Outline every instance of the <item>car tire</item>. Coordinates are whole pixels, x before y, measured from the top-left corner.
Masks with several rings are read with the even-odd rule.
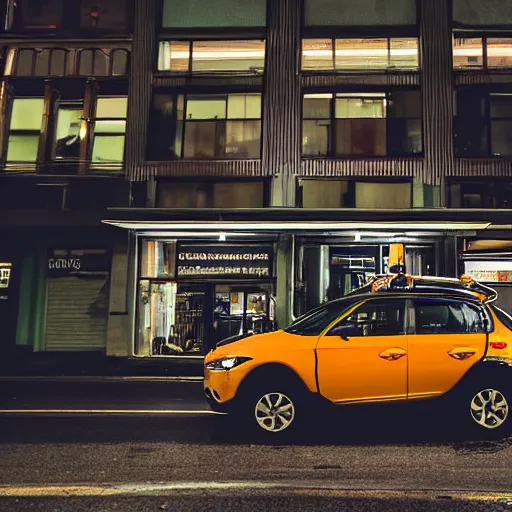
[[[261,386],[255,385],[250,388],[240,397],[241,403],[238,409],[238,418],[250,434],[265,440],[287,440],[299,433],[304,411],[304,399],[296,385],[276,382],[272,384],[268,382]]]
[[[483,385],[473,386],[470,391],[466,393],[462,403],[463,407],[463,415],[464,423],[469,427],[471,432],[486,438],[499,438],[510,434],[512,427],[512,394],[509,388],[498,382],[490,382]]]

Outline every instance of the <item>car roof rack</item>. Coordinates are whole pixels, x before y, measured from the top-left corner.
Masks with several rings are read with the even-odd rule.
[[[362,287],[355,290],[350,294],[389,292],[435,292],[454,295],[461,295],[475,298],[484,303],[489,303],[497,300],[497,292],[493,289],[476,281],[469,276],[464,275],[459,278],[445,278],[426,276],[413,276],[402,273],[397,274],[377,275]]]

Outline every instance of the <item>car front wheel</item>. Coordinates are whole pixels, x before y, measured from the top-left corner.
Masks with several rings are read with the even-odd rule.
[[[256,395],[256,399],[254,407],[254,419],[259,427],[264,431],[270,433],[280,433],[292,428],[296,419],[296,404],[290,394],[278,391],[273,391],[262,394],[260,393]]]

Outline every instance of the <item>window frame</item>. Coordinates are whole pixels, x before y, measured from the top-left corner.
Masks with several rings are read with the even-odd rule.
[[[402,307],[402,332],[390,334],[372,334],[367,336],[361,335],[350,335],[350,337],[360,337],[367,338],[391,336],[405,336],[408,331],[408,301],[407,297],[384,297],[380,296],[378,297],[371,297],[366,299],[351,310],[348,314],[344,313],[341,318],[337,319],[334,324],[331,324],[328,329],[323,335],[326,336],[340,336],[337,334],[332,334],[332,331],[348,318],[352,314],[368,305],[383,304],[396,303],[400,303]]]
[[[301,129],[300,133],[301,147],[301,157],[307,159],[371,159],[394,158],[422,158],[424,154],[423,106],[421,100],[421,89],[418,87],[396,88],[365,88],[364,86],[354,90],[353,88],[342,90],[327,90],[329,91],[304,89],[302,92],[301,113]],[[361,94],[361,98],[369,98],[373,93],[376,98],[378,94],[384,94],[383,99],[385,103],[384,107],[386,127],[386,155],[345,154],[337,154],[335,149],[336,137],[336,121],[335,112],[336,100],[338,96],[350,95],[350,98],[357,99],[357,94]],[[416,153],[403,153],[390,151],[388,133],[393,119],[415,120],[419,119],[421,126],[421,151]],[[329,121],[328,144],[327,150],[325,154],[308,154],[303,151],[304,121],[312,120],[315,121],[322,120]],[[420,102],[419,104],[421,117],[395,117],[389,115],[389,101],[393,94],[407,91],[418,92]],[[329,110],[330,114],[329,119],[325,118],[304,118],[304,101],[309,94],[331,94]],[[381,118],[367,118],[370,119],[383,119]],[[359,118],[346,118],[349,119],[361,119]]]
[[[420,43],[420,37],[416,35],[408,37],[404,36],[400,37],[394,36],[382,35],[355,37],[350,37],[345,34],[341,37],[302,37],[300,43],[300,69],[303,74],[366,74],[409,73],[417,73],[421,71],[422,67]],[[383,39],[387,40],[387,46],[388,56],[387,54],[388,65],[384,68],[365,67],[357,68],[336,68],[336,42],[340,40],[348,40],[350,39]],[[332,56],[331,60],[332,64],[332,69],[305,69],[303,65],[304,63],[304,42],[308,40],[315,40],[331,40]],[[390,66],[391,52],[391,43],[393,39],[416,39],[417,44],[418,66],[407,68],[394,68]]]
[[[248,37],[241,38],[229,37],[220,38],[216,37],[191,38],[189,37],[173,37],[167,38],[159,37],[155,69],[157,74],[189,77],[194,76],[223,75],[229,75],[234,76],[239,75],[248,76],[262,76],[265,71],[267,55],[266,47],[267,43],[266,38]],[[215,42],[231,42],[229,41],[258,42],[263,42],[263,49],[264,53],[263,60],[263,69],[251,71],[250,69],[244,70],[213,70],[193,71],[194,59],[194,44],[198,43]],[[170,44],[171,42],[182,43],[188,43],[188,69],[185,71],[174,71],[170,69],[159,70],[160,52],[161,45],[164,43]]]
[[[414,296],[410,302],[411,313],[409,314],[411,323],[410,324],[410,330],[409,334],[416,336],[453,336],[477,334],[486,335],[493,331],[494,327],[492,322],[492,318],[489,313],[483,305],[474,301],[466,300],[462,298],[454,297],[430,297]],[[481,332],[468,332],[467,330],[460,332],[432,332],[428,333],[418,332],[418,315],[417,304],[420,302],[429,302],[433,304],[441,304],[445,305],[452,304],[460,304],[466,307],[474,308],[482,318],[483,322],[487,321],[487,331],[485,328],[485,323]]]
[[[453,63],[453,71],[456,73],[462,73],[475,72],[484,74],[495,73],[510,73],[512,66],[512,57],[510,66],[489,66],[488,61],[488,40],[503,38],[511,39],[511,49],[512,47],[512,31],[502,32],[493,32],[475,31],[461,32],[454,29],[452,36],[452,60],[454,56],[455,41],[458,39],[480,39],[482,42],[482,65],[473,67],[457,67]]]
[[[81,23],[81,18],[82,0],[78,1],[70,2],[66,0],[61,0],[60,8],[58,13],[59,19],[57,27],[39,27],[37,26],[25,27],[23,22],[22,5],[16,6],[15,4],[16,0],[6,0],[6,27],[2,30],[6,33],[21,34],[42,34],[46,33],[53,34],[69,34],[73,35],[79,33],[89,35],[130,34],[133,32],[134,11],[134,4],[133,0],[124,0],[126,8],[126,27],[120,29],[106,28],[83,27]]]
[[[183,119],[179,120],[176,107],[172,114],[172,121],[174,124],[172,132],[176,140],[180,140],[181,144],[180,153],[173,158],[168,158],[164,160],[153,158],[151,144],[147,143],[147,161],[213,161],[259,160],[262,156],[263,140],[263,128],[264,94],[259,88],[251,90],[244,88],[243,90],[223,89],[222,92],[214,90],[208,93],[204,93],[204,91],[182,90],[170,90],[163,88],[153,90],[152,105],[150,111],[153,112],[153,103],[156,94],[172,96],[174,105],[178,105],[180,101],[180,97],[183,98]],[[201,97],[224,98],[225,104],[225,117],[221,119],[190,119],[190,121],[197,123],[210,123],[214,122],[223,126],[225,140],[227,136],[227,132],[226,128],[229,121],[258,121],[260,124],[259,139],[259,152],[258,156],[252,157],[242,157],[216,156],[211,158],[207,157],[185,157],[187,114],[187,106],[190,96]],[[230,119],[227,117],[228,109],[228,99],[230,95],[260,95],[260,118],[234,118]],[[153,123],[150,119],[146,136],[149,142],[150,137],[150,132],[153,127]],[[179,123],[181,123],[181,137],[180,134]],[[228,144],[224,144],[224,152],[227,145]]]
[[[462,86],[455,89],[455,110],[453,118],[453,143],[454,153],[457,158],[476,158],[507,159],[512,157],[512,146],[508,155],[494,155],[493,150],[492,125],[493,120],[512,122],[512,115],[509,117],[491,117],[491,102],[493,96],[509,96],[512,106],[512,89],[510,86],[500,87],[495,86],[491,88],[487,87],[481,88],[477,86],[467,87],[469,86]],[[459,124],[458,117],[459,94],[468,92],[475,91],[476,95],[484,102],[484,112],[481,121],[480,129],[486,129],[485,153],[474,152],[468,153],[462,153],[458,151],[458,146],[457,141]]]
[[[6,129],[1,143],[3,148],[4,162],[3,173],[8,174],[18,166],[20,161],[7,159],[13,102],[17,99],[30,98],[41,98],[43,102],[43,113],[42,128],[39,134],[37,157],[35,161],[31,161],[25,170],[33,174],[52,174],[56,172],[74,175],[100,171],[113,172],[122,172],[124,160],[107,164],[96,163],[92,159],[94,144],[94,130],[95,112],[97,100],[106,97],[128,97],[128,84],[127,80],[119,81],[102,81],[98,91],[97,82],[89,82],[84,79],[80,84],[58,79],[54,81],[48,80],[40,80],[26,81],[12,80],[11,83],[15,84],[15,92],[9,96],[7,102]],[[85,130],[85,135],[80,142],[80,152],[79,157],[56,159],[56,132],[58,120],[58,103],[67,104],[82,102],[83,110],[81,130]],[[44,114],[45,109],[50,111],[51,115],[45,119]],[[76,97],[79,89],[81,96]],[[84,151],[88,154],[84,160]],[[74,87],[65,87],[70,84]]]

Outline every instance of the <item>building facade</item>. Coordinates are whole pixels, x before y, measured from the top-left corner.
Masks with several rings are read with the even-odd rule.
[[[391,244],[404,245],[406,270],[411,273],[456,276],[464,272],[499,287],[501,305],[512,311],[512,244],[511,219],[512,164],[512,9],[498,1],[452,0],[122,0],[66,2],[59,0],[3,1],[0,190],[2,208],[0,262],[4,300],[0,301],[6,351],[19,362],[38,355],[64,354],[76,359],[86,353],[125,359],[201,358],[218,339],[246,330],[263,331],[278,328],[323,301],[346,294],[373,274],[388,271]]]

